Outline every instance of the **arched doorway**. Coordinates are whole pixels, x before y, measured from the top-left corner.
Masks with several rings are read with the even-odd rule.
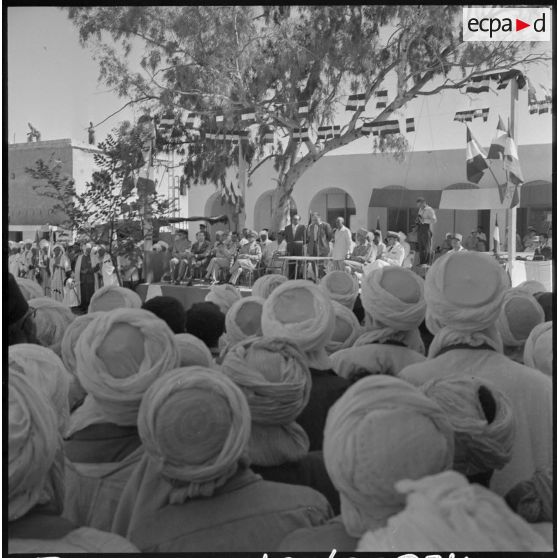
[[[345,225],[350,229],[351,216],[355,216],[356,212],[354,201],[350,195],[344,190],[339,188],[330,188],[319,191],[312,199],[309,206],[309,213],[317,212],[323,220],[328,222],[330,226],[335,227],[335,220],[339,217],[343,217],[345,221]],[[309,222],[310,216],[306,216],[302,215],[302,222]]]
[[[215,217],[223,214],[228,216],[229,220],[228,225],[224,223],[216,223],[218,224],[208,226],[209,231],[213,239],[215,231],[222,230],[228,230],[232,231],[237,230],[238,226],[236,221],[237,217],[235,209],[231,204],[222,201],[221,196],[219,192],[214,192],[208,199],[205,205],[204,215],[207,217]]]
[[[264,228],[267,228],[271,230],[273,221],[272,219],[273,211],[275,204],[276,194],[276,190],[270,190],[263,193],[256,202],[254,209],[254,227],[258,232]],[[289,213],[291,217],[297,213],[297,208],[294,200],[291,196],[289,199],[290,208],[289,206]]]

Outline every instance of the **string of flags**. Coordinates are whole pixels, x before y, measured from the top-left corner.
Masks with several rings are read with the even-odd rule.
[[[476,109],[461,111],[456,112],[454,119],[454,121],[463,122],[472,122],[476,118],[482,118],[485,123],[488,119],[489,112],[489,108],[482,108],[480,109]]]

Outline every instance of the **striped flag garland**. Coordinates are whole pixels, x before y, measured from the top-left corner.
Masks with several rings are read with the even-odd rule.
[[[309,138],[308,129],[304,128],[297,128],[293,129],[293,138],[305,141],[309,140]]]
[[[501,116],[500,115],[495,136],[491,143],[487,157],[489,159],[498,159],[503,158],[505,150],[506,140],[508,133],[505,125]]]
[[[466,111],[460,111],[456,112],[454,119],[454,121],[463,122],[472,122],[474,115],[475,110],[468,110]]]
[[[471,79],[471,83],[467,86],[465,92],[468,93],[476,93],[474,94],[489,92],[489,81],[488,77],[483,76],[479,76]]]
[[[299,116],[303,116],[308,114],[309,108],[309,103],[305,101],[299,103],[298,110],[297,112]]]
[[[362,134],[367,135],[372,134],[373,136],[391,134],[400,133],[399,120],[385,120],[387,121],[372,122],[368,122],[363,124],[362,129]]]
[[[548,113],[549,111],[550,102],[544,101],[539,104],[538,114]]]
[[[466,172],[468,181],[473,183],[478,184],[484,174],[484,172],[488,167],[485,159],[486,155],[484,151],[474,137],[467,125],[467,132],[466,139],[467,137],[466,156]]]
[[[415,132],[415,127],[414,118],[406,118],[406,133]]]
[[[246,110],[241,113],[241,119],[244,123],[253,122],[255,121],[255,115],[256,117],[254,110]]]
[[[378,90],[374,93],[376,97],[385,98],[387,99],[388,93],[388,91],[386,90]]]
[[[376,108],[378,109],[385,108],[387,105],[388,90],[380,90],[375,92],[375,96],[380,99],[376,104]]]
[[[341,127],[340,125],[334,125],[332,126],[323,126],[318,128],[318,139],[323,140],[332,139],[340,137],[341,133],[340,131]]]
[[[349,95],[348,100],[346,107],[346,111],[355,111],[365,108],[366,103],[365,100],[366,96],[363,92],[359,94],[355,94]]]

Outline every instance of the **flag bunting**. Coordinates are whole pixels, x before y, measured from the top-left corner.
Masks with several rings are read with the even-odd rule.
[[[366,103],[365,100],[366,96],[363,92],[359,94],[355,94],[349,95],[348,100],[346,107],[346,111],[355,111],[365,108]]]

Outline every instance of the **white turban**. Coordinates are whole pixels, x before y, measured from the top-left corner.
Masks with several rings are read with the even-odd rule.
[[[8,380],[9,408],[8,427],[9,431],[8,466],[8,490],[9,494],[8,513],[8,521],[13,521],[23,516],[36,505],[49,503],[54,499],[61,501],[64,496],[56,491],[63,491],[62,479],[63,469],[62,439],[59,433],[56,413],[43,394],[36,389],[33,380],[23,373],[10,369]]]
[[[236,473],[250,437],[250,412],[244,395],[234,383],[220,372],[197,366],[175,369],[162,377],[152,385],[143,398],[138,415],[138,430],[147,454],[156,464],[161,475],[172,482],[174,488],[170,498],[170,504],[182,503],[189,498],[208,497]]]
[[[524,364],[532,368],[539,370],[552,378],[553,372],[553,321],[547,321],[536,326],[531,332],[525,343],[524,350]]]
[[[15,370],[25,375],[31,381],[35,388],[44,395],[51,404],[57,415],[60,434],[64,436],[68,427],[70,410],[69,405],[69,393],[72,377],[65,367],[61,359],[51,349],[34,344],[23,343],[10,346],[8,353],[8,362],[10,371]]]
[[[61,358],[66,368],[71,374],[75,375],[77,374],[76,367],[75,346],[79,337],[89,323],[101,314],[97,312],[93,312],[78,316],[66,330],[61,342]]]
[[[254,283],[252,287],[252,295],[260,297],[266,299],[276,287],[287,281],[287,277],[280,274],[274,273],[272,274],[267,274],[263,275],[257,279]]]
[[[475,332],[488,328],[496,322],[508,284],[507,277],[504,270],[492,257],[472,251],[463,251],[455,253],[449,253],[444,257],[436,260],[426,275],[424,293],[427,306],[427,326],[434,335],[444,326],[449,326],[453,329],[464,332]]]
[[[175,334],[175,339],[180,355],[180,360],[179,367],[198,365],[211,368],[213,365],[213,358],[210,351],[203,341],[193,335],[186,333],[179,334]]]
[[[283,337],[294,341],[305,352],[311,368],[326,369],[332,367],[325,351],[325,347],[330,339],[335,327],[335,316],[332,303],[328,296],[317,286],[306,280],[290,280],[276,288],[264,303],[262,318],[262,330],[265,337]]]
[[[460,552],[519,551],[534,552],[551,550],[551,546],[526,522],[510,510],[501,497],[477,484],[471,484],[461,475],[452,470],[417,480],[402,480],[396,484],[396,489],[408,499],[405,510],[389,519],[387,526],[366,533],[357,547],[357,551],[390,552],[404,552],[408,551],[429,552],[455,551]]]
[[[389,328],[395,332],[412,330],[418,327],[424,318],[426,309],[424,298],[424,281],[411,270],[395,266],[389,266],[372,271],[363,277],[361,298],[363,307],[368,315],[372,320],[372,329]]]
[[[78,378],[88,394],[84,403],[72,416],[72,432],[95,422],[110,422],[123,426],[136,425],[137,413],[141,399],[146,390],[159,376],[179,365],[180,358],[179,351],[172,331],[165,322],[147,310],[139,309],[118,309],[110,312],[103,312],[88,325],[79,337],[75,350]]]
[[[326,468],[333,483],[340,493],[342,519],[347,533],[354,537],[361,536],[373,522],[384,522],[388,517],[404,508],[404,498],[396,493],[395,484],[400,479],[416,479],[448,469],[453,463],[454,443],[453,432],[447,419],[440,407],[411,385],[399,379],[387,376],[368,376],[352,385],[330,409],[325,427],[323,451]]]
[[[246,340],[234,346],[227,354],[222,364],[222,372],[240,387],[246,396],[252,416],[252,434],[249,446],[249,456],[252,463],[263,466],[280,465],[286,462],[298,461],[308,453],[309,439],[302,427],[294,422],[306,406],[309,398],[312,384],[310,372],[305,358],[295,343],[284,339],[259,337]]]
[[[358,280],[352,275],[344,271],[334,270],[326,274],[321,280],[319,285],[330,297],[333,300],[352,310],[357,297],[359,290]]]
[[[234,286],[230,284],[225,284],[223,285],[213,285],[210,289],[209,293],[205,296],[205,301],[215,303],[225,315],[235,301],[239,300],[241,297],[240,291]]]
[[[533,328],[538,325],[544,322],[544,312],[542,308],[535,298],[530,294],[524,291],[516,291],[512,289],[505,294],[499,316],[496,323],[496,326],[502,338],[504,345],[517,347],[523,346]]]
[[[506,396],[488,382],[474,377],[462,376],[455,376],[427,382],[420,388],[427,396],[438,404],[446,414],[455,434],[455,451],[453,469],[467,476],[501,469],[511,460],[515,436],[515,422],[510,402]],[[490,416],[489,406],[493,406],[494,416]],[[491,398],[484,407],[483,403]]]
[[[335,316],[335,327],[331,337],[326,346],[326,351],[331,354],[337,351],[351,347],[363,331],[358,320],[352,310],[333,300],[332,303]]]
[[[533,295],[540,292],[547,292],[546,288],[541,282],[534,280],[527,280],[516,286],[513,290],[516,291],[522,291],[527,293]]]
[[[225,321],[226,337],[229,347],[251,336],[261,336],[262,332],[261,325],[261,318],[263,305],[265,301],[262,297],[248,296],[240,299],[233,303],[229,310],[227,311]]]
[[[32,299],[28,301],[29,306],[36,309],[34,320],[36,327],[36,336],[43,346],[48,347],[60,356],[61,349],[61,342],[66,330],[74,320],[76,316],[72,312],[69,307],[49,297],[42,297]]]
[[[142,304],[140,296],[135,292],[127,288],[114,285],[107,285],[96,291],[91,298],[88,309],[88,312],[108,311],[120,308],[141,308]]]
[[[42,287],[36,282],[30,279],[18,277],[16,277],[16,281],[24,298],[28,301],[34,298],[40,298],[44,297],[44,292]]]

